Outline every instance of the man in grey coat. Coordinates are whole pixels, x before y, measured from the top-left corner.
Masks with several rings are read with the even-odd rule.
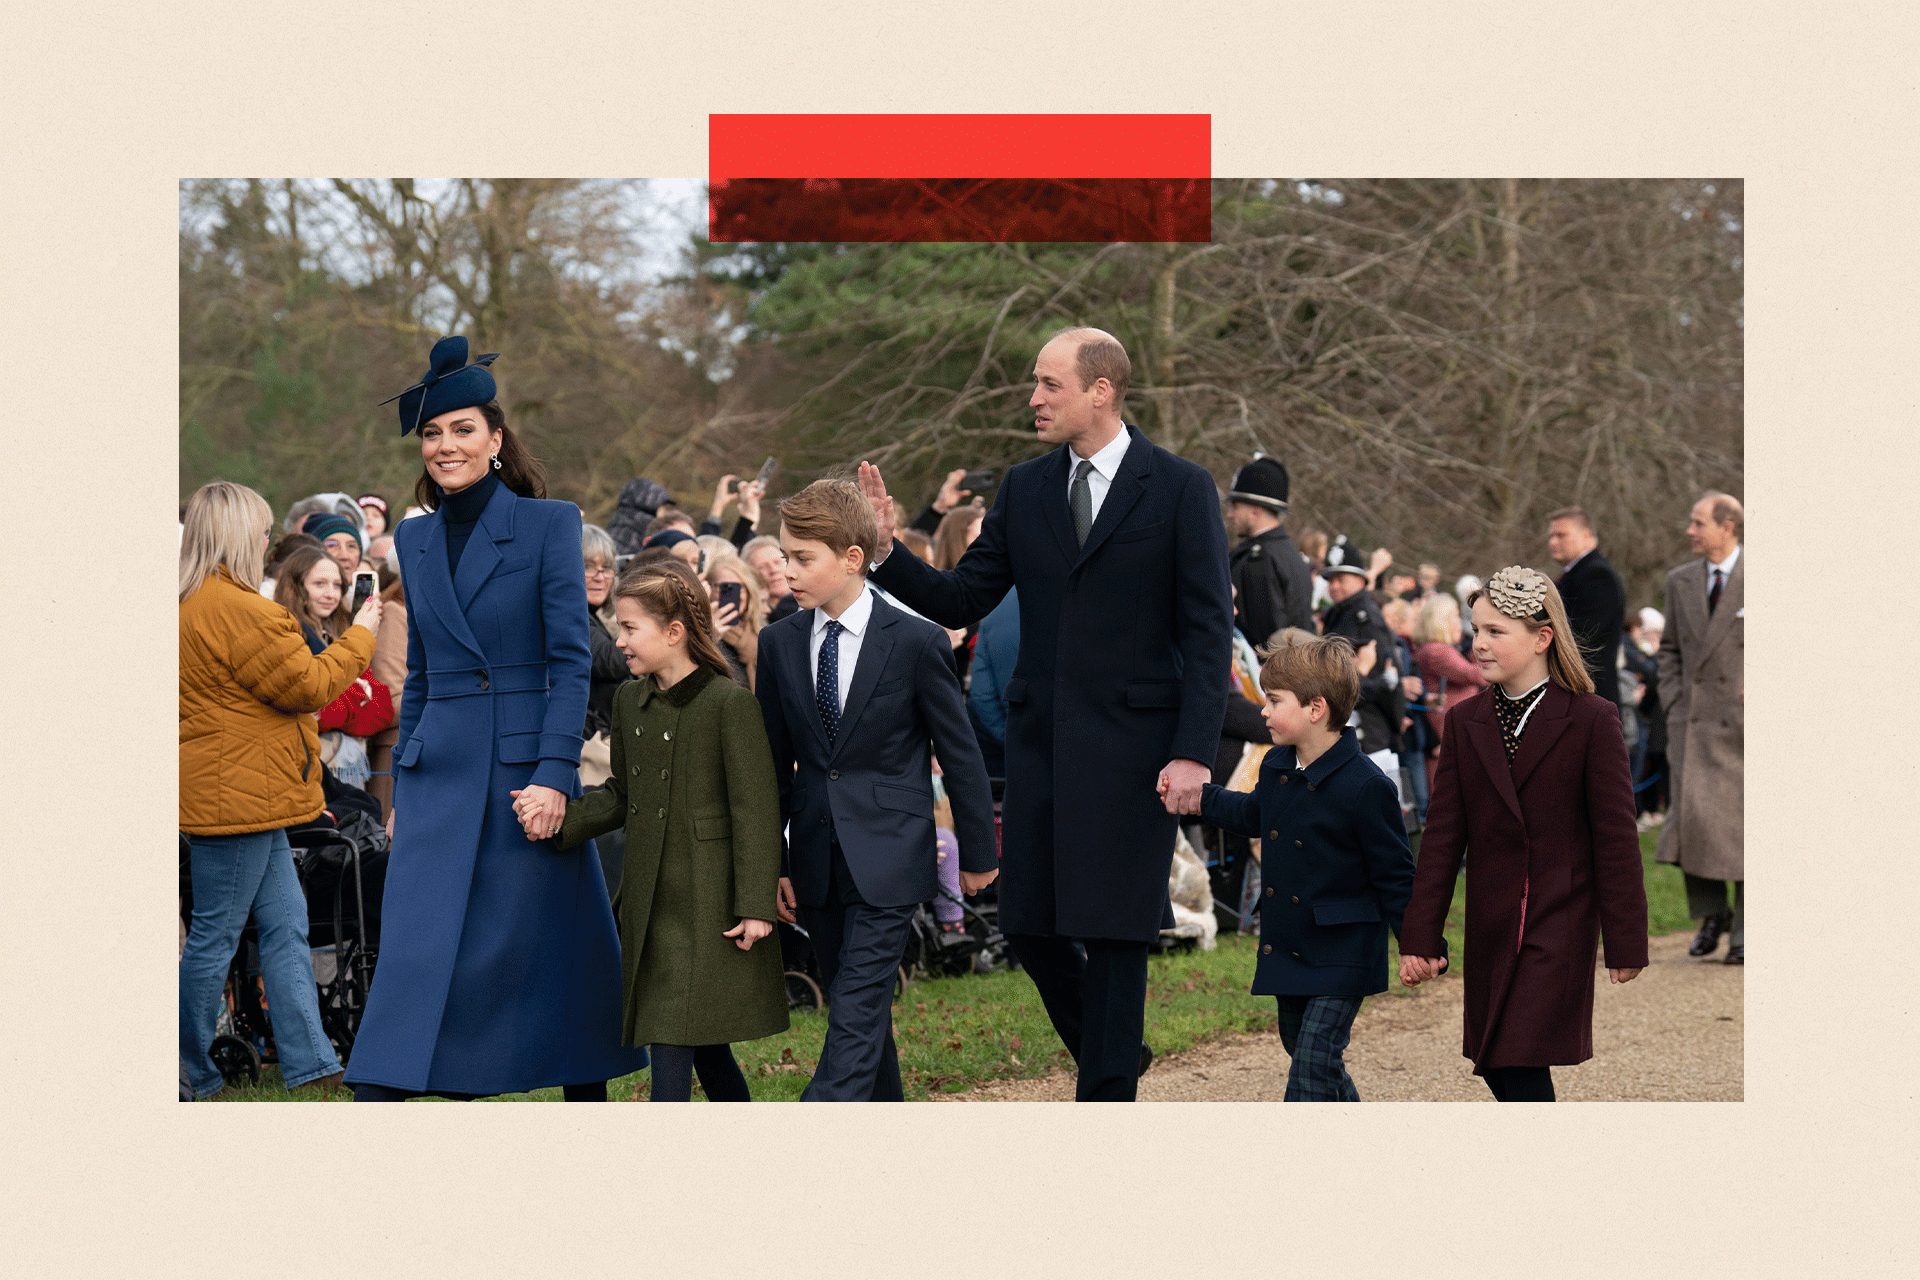
[[[1671,806],[1655,858],[1660,862],[1679,865],[1684,873],[1690,914],[1703,922],[1689,954],[1712,955],[1723,932],[1729,936],[1728,964],[1744,964],[1744,560],[1741,543],[1744,516],[1740,502],[1729,495],[1710,491],[1693,507],[1686,533],[1698,558],[1668,574],[1665,611],[1667,623],[1657,655],[1660,698],[1667,711]]]

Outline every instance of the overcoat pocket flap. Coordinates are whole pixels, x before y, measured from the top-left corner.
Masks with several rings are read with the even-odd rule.
[[[1348,899],[1313,904],[1312,910],[1315,924],[1323,926],[1357,923],[1378,922],[1381,918],[1378,903],[1370,899]]]
[[[718,840],[730,838],[731,832],[731,821],[728,815],[694,818],[694,835],[697,840]]]
[[[500,734],[499,758],[502,763],[524,763],[539,759],[540,742],[541,734],[537,731]]]
[[[914,788],[885,784],[874,784],[874,801],[879,807],[931,818],[933,806],[933,798],[930,791],[922,791]]]
[[[1130,708],[1178,708],[1182,699],[1182,684],[1174,681],[1131,681],[1126,684],[1126,703]]]
[[[1014,704],[1022,704],[1027,701],[1028,691],[1028,682],[1026,678],[1014,676],[1008,680],[1003,693],[1003,701]]]
[[[422,749],[421,740],[417,734],[409,738],[406,746],[395,762],[399,767],[410,767],[416,764]]]
[[[1164,534],[1166,530],[1168,521],[1161,521],[1142,527],[1119,530],[1112,534],[1108,540],[1110,544],[1118,544],[1147,539]]]

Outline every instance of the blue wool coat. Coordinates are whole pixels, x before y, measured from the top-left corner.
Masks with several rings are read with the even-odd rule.
[[[578,509],[567,503],[522,498],[498,486],[451,575],[443,512],[403,522],[394,531],[409,603],[408,669],[394,758],[394,839],[385,889],[382,949],[346,1079],[408,1090],[489,1094],[611,1079],[646,1065],[645,1051],[621,1046],[621,956],[602,871],[590,843],[562,853],[552,840],[529,842],[512,811],[511,791],[536,783],[578,798],[577,765],[588,692],[590,656]]]
[[[1398,936],[1412,888],[1415,864],[1406,839],[1396,787],[1361,753],[1353,730],[1347,727],[1334,744],[1304,770],[1296,769],[1294,748],[1280,745],[1266,755],[1253,794],[1236,793],[1208,783],[1202,790],[1202,820],[1226,831],[1262,840],[1261,946],[1252,994],[1366,996],[1388,989],[1387,948],[1389,926]]]

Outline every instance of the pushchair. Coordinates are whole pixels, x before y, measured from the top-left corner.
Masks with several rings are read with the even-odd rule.
[[[941,895],[961,907],[963,928],[951,931],[943,930],[929,904],[921,904],[912,919],[903,965],[903,983],[919,977],[941,977],[986,972],[1011,963],[1009,945],[997,926],[997,903],[990,900],[975,904],[941,889]]]
[[[308,940],[313,956],[322,1026],[341,1064],[348,1062],[377,959],[380,899],[386,871],[387,842],[384,830],[363,812],[352,812],[338,827],[326,821],[290,829],[287,834],[308,908]],[[278,1062],[262,980],[256,928],[249,916],[228,972],[224,1001],[208,1056],[229,1084],[259,1081],[261,1067]],[[184,921],[190,921],[192,907],[191,844],[183,832],[180,838],[180,893]]]

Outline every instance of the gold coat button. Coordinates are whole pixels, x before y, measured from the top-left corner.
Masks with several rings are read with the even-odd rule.
[[[1293,843],[1295,848],[1298,849],[1303,848],[1303,843],[1299,840],[1295,840]]]
[[[1279,779],[1280,783],[1284,786],[1289,780],[1289,776],[1283,772]]]
[[[1315,786],[1311,782],[1307,783],[1307,788],[1310,792],[1314,790]]]
[[[1265,897],[1272,898],[1275,894],[1275,889],[1269,887],[1264,890]]]
[[[1273,950],[1272,944],[1263,944],[1261,948],[1261,954],[1266,955],[1270,955]]]
[[[1291,902],[1296,905],[1300,904],[1301,900],[1298,896],[1291,896]]]
[[[1277,829],[1269,831],[1269,839],[1278,839],[1278,834]]]

